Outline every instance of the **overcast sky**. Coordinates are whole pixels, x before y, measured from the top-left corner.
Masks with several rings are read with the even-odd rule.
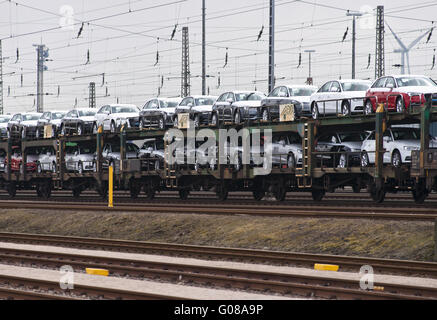
[[[78,0],[65,1],[49,0],[8,2],[0,0],[0,36],[3,40],[5,112],[32,111],[36,109],[32,95],[36,93],[36,51],[32,45],[44,43],[49,49],[48,71],[44,73],[45,86],[44,109],[72,109],[77,98],[77,107],[88,107],[88,83],[95,80],[97,88],[97,106],[118,101],[142,106],[147,99],[156,96],[163,77],[161,96],[179,96],[181,91],[181,31],[183,26],[189,26],[192,94],[201,94],[201,0],[96,0],[92,1]],[[351,57],[352,17],[346,17],[346,10],[372,10],[378,5],[385,5],[386,21],[407,45],[419,36],[430,30],[437,13],[437,1],[425,1],[421,3],[411,0],[364,1],[316,0],[301,1],[276,0],[276,70],[277,84],[290,83],[303,84],[308,76],[308,56],[303,50],[314,49],[311,73],[317,86],[332,78],[351,78]],[[211,94],[217,95],[227,90],[256,88],[267,93],[269,0],[206,0],[207,14],[207,73],[210,77],[207,84]],[[374,78],[375,32],[374,16],[367,16],[357,21],[357,49],[356,78],[370,79]],[[411,73],[435,76],[437,68],[431,69],[437,38],[437,32],[426,45],[427,35],[410,52]],[[399,45],[386,27],[385,42],[386,74],[400,72],[394,65],[400,63],[400,53],[392,53]],[[74,25],[63,29],[58,28],[73,20],[61,17],[63,11],[68,13],[73,10]],[[168,41],[176,24],[177,28],[173,41]],[[264,25],[264,31],[259,42],[255,40]],[[348,26],[349,30],[345,42],[340,42]],[[302,54],[302,65],[297,69],[300,51]],[[80,35],[77,39],[82,22],[86,22]],[[368,54],[371,54],[371,63],[368,69]],[[91,60],[86,65],[88,49]],[[157,51],[159,52],[159,61],[155,67]],[[226,52],[228,52],[228,61],[225,67]],[[221,85],[217,86],[219,74]],[[101,73],[105,73],[104,83]]]

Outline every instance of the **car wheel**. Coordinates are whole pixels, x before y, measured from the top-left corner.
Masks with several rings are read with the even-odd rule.
[[[178,126],[178,116],[176,115],[173,120],[173,125],[176,129]]]
[[[351,112],[351,107],[349,102],[348,101],[344,101],[342,104],[342,115],[345,116],[350,116]]]
[[[400,152],[397,150],[395,150],[392,155],[392,165],[395,167],[400,167],[402,164],[402,158]]]
[[[396,111],[399,113],[403,113],[405,110],[405,104],[403,99],[402,98],[398,98],[396,101]]]
[[[236,172],[240,171],[242,164],[241,156],[238,153],[236,156],[235,154],[234,161],[234,168]]]
[[[234,116],[234,124],[238,125],[239,124],[241,123],[241,115],[239,111],[237,110]]]
[[[364,167],[368,167],[369,165],[369,159],[368,155],[366,151],[363,151],[361,155],[361,166]]]
[[[194,122],[195,128],[198,128],[200,125],[200,117],[199,115],[195,115]]]
[[[145,127],[144,120],[142,117],[140,120],[139,126],[139,130],[143,130]]]
[[[217,113],[213,113],[211,120],[211,124],[215,127],[219,126],[218,125],[218,117]]]
[[[78,173],[81,174],[83,173],[83,165],[80,161],[78,164]]]
[[[158,126],[160,130],[164,130],[165,128],[165,122],[163,117],[160,117],[159,120]]]
[[[116,127],[115,122],[111,122],[110,128],[110,132],[112,133],[116,133]]]
[[[270,117],[269,113],[267,109],[263,109],[262,114],[262,120],[265,121],[270,121]]]
[[[345,154],[341,154],[339,161],[338,167],[341,168],[346,168],[346,163],[347,163],[346,159],[346,155]]]
[[[294,156],[292,153],[288,155],[287,160],[287,168],[292,169],[294,169],[296,166],[296,161]]]
[[[317,103],[313,103],[312,108],[311,106],[311,111],[312,117],[315,121],[316,120],[319,118],[319,111]]]
[[[77,128],[77,135],[81,136],[83,133],[83,128],[82,124],[79,124]]]
[[[371,101],[372,100],[367,100],[364,107],[364,114],[367,115],[371,115],[373,112],[373,105]]]

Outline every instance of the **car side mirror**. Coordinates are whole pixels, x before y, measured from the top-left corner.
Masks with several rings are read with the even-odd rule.
[[[384,142],[391,142],[391,138],[387,136],[384,136],[383,139]]]
[[[334,87],[330,89],[330,92],[339,92],[338,88],[334,88]]]
[[[235,101],[231,98],[227,98],[229,99],[226,99],[227,102],[231,104]]]
[[[150,147],[146,149],[150,152],[154,151],[153,150],[153,149],[154,148]]]
[[[192,103],[189,103],[188,102],[187,107],[192,108],[193,106],[193,104]]]
[[[394,87],[394,85],[392,84],[387,84],[387,86],[386,87],[390,89],[393,89]]]

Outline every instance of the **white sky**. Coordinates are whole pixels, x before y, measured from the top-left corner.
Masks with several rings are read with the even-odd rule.
[[[160,96],[176,96],[180,95],[181,51],[181,30],[183,26],[189,26],[192,94],[201,94],[201,0],[187,0],[176,4],[177,0],[68,0],[18,0],[19,5],[0,0],[0,35],[2,39],[4,63],[4,96],[5,112],[31,111],[36,109],[33,96],[27,96],[36,93],[36,52],[33,44],[42,43],[51,49],[45,80],[44,92],[52,94],[44,97],[44,109],[72,109],[77,97],[78,107],[88,105],[88,83],[95,80],[97,88],[97,106],[112,102],[143,104],[148,98],[156,96],[163,76],[164,82]],[[333,78],[351,78],[351,55],[352,17],[346,17],[346,9],[359,10],[364,6],[385,5],[386,20],[406,45],[431,28],[437,12],[437,1],[425,1],[421,3],[411,0],[364,1],[316,0],[299,1],[276,0],[276,69],[277,83],[304,83],[308,74],[308,57],[304,50],[313,48],[312,75],[317,86]],[[211,94],[217,95],[227,90],[256,88],[267,92],[269,0],[207,0],[207,74],[211,75],[207,83]],[[374,24],[357,20],[357,47],[356,78],[374,78],[375,31]],[[431,71],[433,54],[437,41],[437,31],[426,45],[427,36],[410,52],[411,73],[428,75],[436,78],[437,67]],[[386,27],[385,53],[387,74],[400,72],[392,65],[400,63],[400,54],[392,52],[399,46]],[[73,7],[76,25],[71,30],[56,29],[60,22],[59,11],[64,4]],[[126,14],[94,21],[85,25],[79,40],[77,36],[81,22],[121,14]],[[51,28],[55,30],[24,36],[18,35]],[[176,23],[178,26],[174,41],[168,40]],[[264,24],[264,32],[260,41],[255,39]],[[155,66],[157,48],[160,53],[159,65]],[[340,43],[348,26],[349,31],[345,42]],[[228,48],[228,65],[224,68],[226,48]],[[217,75],[221,73],[221,86],[217,89]],[[298,69],[299,52],[302,52],[302,66]],[[88,48],[90,52],[90,63],[85,66]],[[369,52],[373,56],[368,70],[367,63]],[[19,61],[15,64],[17,47],[20,53]],[[101,73],[105,73],[105,83],[102,87],[102,78]],[[170,3],[155,9],[149,7]],[[23,88],[19,79],[23,73]],[[107,88],[109,97],[104,97]],[[61,93],[57,97],[58,85]],[[36,7],[31,9],[21,5]]]

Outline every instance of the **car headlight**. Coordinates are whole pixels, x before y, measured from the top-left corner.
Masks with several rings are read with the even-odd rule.
[[[298,154],[302,154],[303,153],[301,149],[298,149],[297,152]]]
[[[405,146],[403,147],[404,149],[405,150],[407,151],[420,150],[420,147],[414,146]]]
[[[420,96],[423,94],[416,92],[409,92],[407,93],[410,97],[413,96]]]

